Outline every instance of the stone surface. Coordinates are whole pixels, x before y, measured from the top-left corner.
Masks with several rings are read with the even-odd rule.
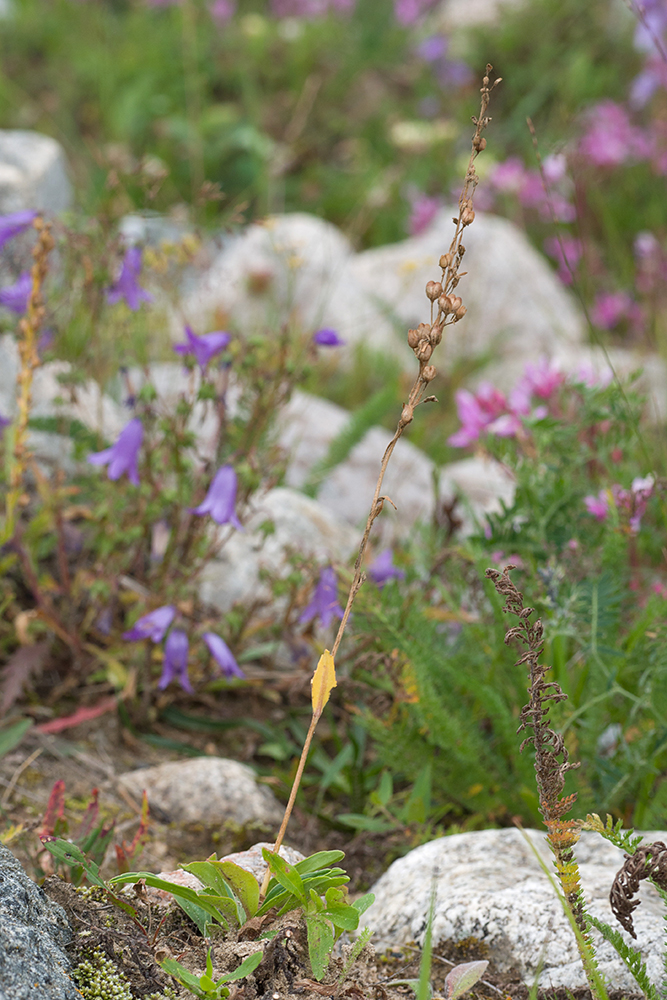
[[[324,563],[346,560],[358,545],[358,534],[317,502],[294,490],[277,487],[258,499],[250,516],[244,519],[245,531],[233,533],[220,550],[218,556],[207,563],[201,575],[200,593],[203,599],[222,611],[228,610],[234,602],[246,599],[270,599],[269,586],[260,581],[260,570],[265,569],[280,576],[289,570],[285,555],[293,550]],[[259,528],[267,521],[273,523],[274,528],[268,535]]]
[[[497,24],[502,16],[505,8],[512,8],[519,7],[526,0],[444,0],[439,9],[438,14],[443,27],[446,31],[460,29],[465,29],[473,25],[490,24]]]
[[[258,822],[272,827],[282,819],[283,808],[270,790],[257,782],[255,772],[249,767],[236,761],[214,757],[201,757],[133,771],[120,776],[118,780],[121,788],[140,802],[144,788],[147,792],[150,806],[167,822],[217,824],[229,821],[241,825]]]
[[[424,938],[432,887],[437,891],[432,942],[457,941],[472,936],[488,944],[489,954],[502,972],[514,967],[529,986],[533,983],[540,961],[544,961],[539,984],[577,989],[586,985],[573,933],[549,881],[518,830],[503,829],[453,835],[427,843],[392,864],[372,889],[376,898],[365,918],[380,948]],[[623,853],[594,833],[584,832],[576,850],[583,888],[592,914],[614,926],[628,943],[633,943],[612,915],[608,898],[613,879],[623,862]],[[664,945],[663,903],[653,887],[642,882],[641,906],[633,913],[638,942],[653,982],[660,983],[663,972],[661,955]],[[636,984],[612,947],[593,930],[601,972],[615,988],[637,992]],[[550,869],[554,860],[541,831],[527,832]],[[666,833],[646,833],[647,842],[666,839]]]
[[[20,130],[0,130],[0,214],[26,209],[37,209],[53,215],[69,209],[72,201],[72,190],[67,174],[65,155],[62,147],[55,139],[35,132]]]
[[[0,925],[3,943],[0,947],[0,1000],[33,1000],[37,996],[42,1000],[75,1000],[82,996],[67,975],[70,963],[63,949],[71,938],[71,932],[64,912],[61,907],[51,901],[26,874],[18,861],[6,847],[0,844]]]
[[[381,516],[375,524],[373,537],[385,543],[408,534],[417,521],[431,519],[435,502],[433,479],[434,463],[408,440],[402,439],[397,443],[384,480],[383,494],[391,498],[397,509],[387,502]],[[297,391],[281,415],[279,440],[290,456],[286,479],[289,485],[299,488],[308,482],[312,468],[324,458],[331,442],[345,427],[350,417],[348,412],[329,401]],[[357,527],[365,522],[379,472],[381,457],[392,434],[384,428],[373,427],[352,450],[347,459],[322,478],[317,494],[317,502],[337,517]],[[445,466],[440,473],[439,490],[441,498],[449,501],[456,495],[462,499],[463,530],[469,532],[475,520],[499,509],[499,501],[512,502],[514,481],[498,463],[477,458],[468,458]]]

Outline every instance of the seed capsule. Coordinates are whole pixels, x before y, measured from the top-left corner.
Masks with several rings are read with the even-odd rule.
[[[440,282],[433,281],[429,281],[426,286],[426,295],[431,301],[435,301],[441,295],[443,290]]]
[[[415,352],[418,359],[423,362],[429,361],[433,351],[432,345],[426,340],[421,340]]]
[[[410,329],[407,335],[407,339],[409,346],[414,350],[418,346],[420,339],[420,335],[417,329]]]
[[[465,306],[461,305],[455,312],[455,321],[458,321],[464,317],[467,311]]]
[[[435,347],[441,342],[442,338],[442,327],[436,323],[430,330],[429,338],[431,345]]]
[[[426,382],[431,382],[436,376],[437,372],[435,367],[431,365],[426,365],[422,370],[421,375],[422,379]]]
[[[448,295],[443,295],[438,299],[438,304],[443,313],[447,315],[454,311],[452,301],[452,297]]]
[[[474,209],[470,208],[465,208],[461,215],[461,223],[464,227],[469,225],[473,222],[475,217],[475,213]]]
[[[452,254],[446,253],[441,256],[439,260],[439,266],[444,270],[450,267],[452,262]]]
[[[451,311],[455,313],[461,307],[462,303],[462,299],[458,296],[450,296],[451,306]]]

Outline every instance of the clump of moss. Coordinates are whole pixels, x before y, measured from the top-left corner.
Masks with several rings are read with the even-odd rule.
[[[88,958],[81,961],[72,974],[73,979],[85,1000],[134,1000],[128,979],[116,966],[111,960],[105,957],[101,951],[96,950]],[[177,1000],[177,993],[169,987],[165,987],[163,992],[151,994],[144,1000]]]

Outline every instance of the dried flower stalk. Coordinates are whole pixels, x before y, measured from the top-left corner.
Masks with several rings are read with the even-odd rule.
[[[471,119],[475,125],[471,153],[459,202],[458,217],[454,219],[455,231],[448,252],[440,257],[441,278],[437,281],[428,281],[425,293],[430,302],[430,322],[420,324],[417,329],[408,331],[407,340],[419,363],[419,370],[402,410],[395,432],[382,457],[379,475],[354,567],[354,575],[343,616],[331,652],[326,650],[323,657],[331,657],[332,687],[336,684],[333,661],[342,640],[354,601],[365,579],[362,569],[362,562],[373,524],[389,498],[381,495],[383,481],[388,464],[397,442],[413,419],[415,407],[424,402],[435,401],[435,397],[426,395],[427,387],[437,375],[435,367],[430,363],[433,352],[442,339],[444,330],[460,321],[467,312],[462,300],[455,292],[461,277],[459,270],[466,250],[462,240],[465,229],[474,222],[475,214],[473,203],[474,193],[479,179],[475,169],[475,160],[487,143],[482,134],[491,119],[486,115],[491,93],[501,80],[490,81],[491,65],[487,64],[481,90],[480,115]],[[325,703],[313,698],[313,714],[283,819],[273,850],[277,852],[281,846],[293,808],[315,728]],[[261,892],[265,894],[271,874],[267,868]],[[322,659],[315,677],[322,665]]]
[[[611,908],[616,918],[630,935],[636,940],[637,936],[634,929],[632,913],[642,900],[632,898],[639,890],[639,882],[644,879],[650,879],[661,889],[667,891],[667,845],[659,841],[654,843],[638,847],[633,855],[626,854],[624,863],[614,880],[610,894]]]
[[[39,235],[37,243],[32,252],[34,261],[31,271],[32,285],[28,300],[26,314],[19,322],[18,346],[20,365],[17,377],[18,395],[18,414],[13,427],[13,446],[9,477],[9,489],[6,500],[6,519],[3,540],[8,541],[14,534],[16,509],[21,495],[24,475],[31,456],[26,445],[27,429],[31,405],[31,393],[34,370],[41,364],[37,348],[37,335],[43,322],[45,313],[42,295],[43,284],[48,270],[48,258],[54,244],[49,225],[38,215],[33,224]]]
[[[504,637],[507,645],[516,639],[527,648],[515,665],[526,665],[529,673],[529,703],[522,708],[517,733],[532,730],[520,745],[520,753],[528,743],[535,748],[535,768],[540,811],[548,831],[547,840],[555,856],[555,866],[564,896],[580,931],[585,945],[591,947],[584,912],[584,901],[578,866],[573,849],[580,836],[580,823],[563,819],[576,800],[576,793],[562,796],[567,772],[580,766],[578,762],[571,762],[562,736],[549,726],[550,702],[556,703],[566,700],[567,696],[556,682],[544,680],[549,667],[538,662],[543,650],[543,626],[540,619],[530,622],[534,609],[524,606],[522,594],[510,579],[509,572],[516,567],[509,565],[501,572],[488,568],[485,574],[493,583],[497,592],[505,601],[503,611],[519,619],[519,624],[509,629]],[[578,940],[583,964],[592,994],[596,995],[590,967],[592,951],[585,955]]]

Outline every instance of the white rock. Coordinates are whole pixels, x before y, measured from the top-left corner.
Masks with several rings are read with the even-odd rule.
[[[546,261],[529,243],[524,234],[508,220],[478,212],[474,224],[465,232],[463,270],[468,272],[457,289],[468,311],[464,319],[449,330],[434,358],[437,367],[446,368],[456,359],[492,356],[496,362],[519,357],[523,361],[535,359],[544,354],[550,357],[558,347],[579,345],[583,340],[584,326],[574,302]],[[428,319],[425,284],[440,277],[438,259],[448,249],[453,234],[452,209],[445,209],[437,215],[430,227],[423,234],[395,244],[366,251],[349,260],[349,272],[353,278],[395,315],[405,329]]]
[[[387,543],[408,534],[417,521],[431,519],[434,509],[434,463],[404,437],[396,445],[384,480],[382,494],[391,498],[398,510],[386,501],[382,514],[375,523],[373,537]],[[309,481],[311,471],[326,455],[332,440],[344,429],[351,415],[337,404],[297,391],[281,414],[279,440],[290,456],[286,479],[289,485],[299,488]],[[358,527],[365,522],[374,492],[382,456],[392,434],[384,428],[373,427],[352,450],[346,460],[323,477],[317,492],[317,501],[326,509],[348,523]],[[499,511],[499,500],[511,502],[514,490],[513,480],[501,466],[489,460],[471,458],[446,465],[440,473],[440,497],[449,500],[458,495],[463,501],[464,531],[470,531],[475,520],[487,513]]]
[[[358,534],[315,501],[291,489],[277,487],[259,498],[252,514],[245,522],[245,532],[234,532],[218,553],[218,557],[208,562],[201,575],[200,592],[202,599],[222,611],[228,610],[234,602],[250,599],[270,599],[270,588],[260,581],[260,570],[264,568],[280,576],[288,571],[287,554],[292,550],[314,558],[321,563],[346,561],[359,543]],[[259,529],[264,522],[273,522],[274,529],[269,535]]]
[[[424,938],[432,888],[437,892],[432,942],[459,941],[471,935],[485,943],[500,972],[516,967],[528,985],[533,983],[540,961],[544,962],[539,982],[543,986],[586,987],[586,979],[578,957],[574,935],[549,881],[518,830],[502,829],[453,835],[427,843],[392,864],[372,889],[377,899],[364,917],[382,948]],[[633,943],[612,915],[608,899],[612,882],[623,861],[623,853],[594,833],[584,832],[576,850],[583,888],[591,914],[614,926],[628,943]],[[654,887],[642,882],[642,904],[633,915],[638,941],[633,944],[641,949],[650,976],[656,984],[661,981],[664,938],[663,905]],[[637,991],[636,984],[612,947],[593,931],[600,970],[616,989]],[[541,832],[527,831],[550,870],[554,859]],[[667,839],[666,833],[645,834],[648,842]]]
[[[526,0],[444,0],[439,11],[440,19],[445,30],[466,29],[473,25],[490,24],[496,24],[501,18],[505,8],[514,8],[520,6]]]
[[[121,787],[139,802],[145,788],[148,795],[149,805],[158,810],[168,822],[185,823],[199,822],[211,825],[229,821],[242,825],[255,822],[272,827],[282,819],[283,808],[270,790],[265,786],[258,784],[254,771],[249,767],[236,761],[214,757],[201,757],[128,772],[117,779]]]
[[[50,214],[61,213],[70,207],[72,199],[72,190],[67,174],[64,150],[55,139],[32,131],[16,130],[0,130],[0,214],[26,209],[38,209]]]

